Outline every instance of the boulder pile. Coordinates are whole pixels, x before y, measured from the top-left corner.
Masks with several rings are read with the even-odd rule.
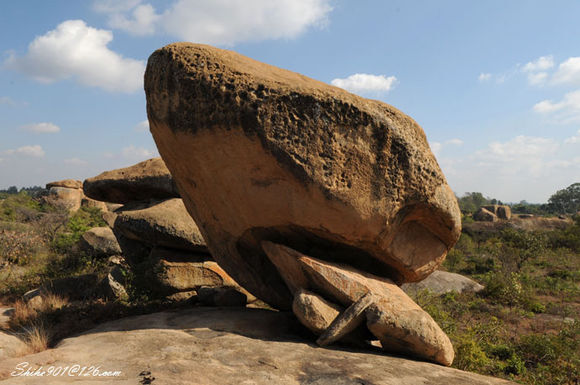
[[[378,101],[365,99],[305,76],[261,63],[233,52],[198,44],[175,43],[158,50],[149,58],[145,77],[148,119],[157,147],[178,188],[186,209],[196,222],[211,254],[223,269],[257,297],[282,310],[292,309],[302,323],[317,335],[320,346],[360,333],[380,340],[383,349],[410,354],[445,365],[451,365],[453,351],[450,341],[435,322],[398,287],[401,283],[420,281],[436,270],[460,235],[461,221],[456,199],[430,150],[423,130],[413,119],[391,106]]]
[[[108,257],[120,268],[129,270],[134,274],[141,274],[137,279],[148,281],[148,285],[158,294],[180,299],[197,295],[196,290],[202,287],[216,288],[225,286],[236,288],[243,293],[243,304],[246,304],[246,292],[213,261],[198,227],[188,213],[175,187],[171,175],[160,158],[154,158],[129,167],[105,172],[93,178],[87,179],[83,185],[85,195],[97,201],[105,201],[120,204],[117,208],[103,214],[107,227],[93,228],[84,234],[79,245],[85,251],[97,256]],[[113,271],[102,285],[106,286],[111,294],[124,292],[117,287],[123,283],[114,276],[124,276]],[[217,296],[221,294],[214,290],[213,294]]]

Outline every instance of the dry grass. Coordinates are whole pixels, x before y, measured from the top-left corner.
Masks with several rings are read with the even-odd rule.
[[[32,354],[40,352],[48,349],[49,343],[49,334],[45,327],[40,323],[31,327],[25,328],[24,335],[25,342],[29,350],[24,354]]]
[[[68,305],[69,303],[68,299],[54,294],[46,294],[32,299],[32,300],[27,303],[21,300],[16,301],[13,305],[14,310],[10,322],[10,326],[13,328],[27,327],[28,325],[33,324],[40,319],[46,314],[62,308]]]

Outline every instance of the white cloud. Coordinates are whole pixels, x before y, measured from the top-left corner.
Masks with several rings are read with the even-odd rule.
[[[478,80],[481,82],[486,82],[490,80],[492,76],[492,74],[490,73],[480,73],[479,77],[478,75]]]
[[[554,102],[550,100],[545,100],[535,104],[533,108],[536,112],[544,114],[555,114],[554,118],[556,122],[564,124],[572,123],[580,121],[580,90],[576,90],[565,94],[562,100],[558,102]]]
[[[97,0],[93,2],[93,9],[98,12],[105,13],[116,13],[129,11],[141,3],[141,0]]]
[[[573,136],[565,139],[564,143],[569,144],[573,144],[580,143],[580,131],[579,129],[576,136]]]
[[[149,131],[149,122],[148,120],[144,120],[137,124],[134,128],[135,131],[140,132],[145,132]]]
[[[558,69],[552,79],[553,84],[579,85],[580,85],[580,57],[570,57],[559,65]]]
[[[21,128],[26,131],[37,133],[56,133],[60,132],[60,127],[52,123],[48,122],[39,122],[41,123],[36,123],[22,126]]]
[[[155,152],[149,149],[141,147],[137,147],[133,145],[125,147],[121,150],[121,154],[124,158],[131,159],[147,159],[155,156]]]
[[[75,158],[77,157],[73,158],[64,159],[63,162],[68,165],[80,166],[84,166],[88,165],[88,162],[79,158]]]
[[[21,155],[33,157],[42,157],[46,154],[40,145],[26,145],[28,146],[23,146],[16,149],[11,149],[3,151],[4,154],[9,155]]]
[[[433,153],[436,157],[439,157],[443,149],[448,146],[460,146],[464,143],[461,139],[455,138],[444,141],[443,143],[435,141],[434,142],[430,142],[430,146]]]
[[[58,25],[56,29],[48,32],[44,35],[36,37],[29,45],[27,54],[20,57],[12,55],[4,63],[7,68],[19,71],[41,82],[50,83],[71,78],[83,85],[101,88],[111,92],[133,92],[142,88],[142,81],[145,65],[143,61],[123,57],[106,46],[114,39],[111,31],[97,29],[87,26],[83,20],[68,20]]]
[[[392,89],[397,82],[396,76],[375,75],[371,74],[357,73],[343,79],[339,78],[334,79],[330,82],[334,86],[339,87],[354,93],[371,93],[386,92]]]
[[[533,72],[544,71],[553,67],[554,65],[554,60],[552,54],[547,56],[543,56],[539,58],[524,65],[522,70],[525,72]]]
[[[110,16],[109,23],[110,27],[125,30],[136,36],[142,36],[155,34],[156,24],[162,16],[156,14],[155,10],[149,3],[144,5],[140,5],[133,9],[131,18],[127,18],[123,13],[114,13]]]
[[[294,38],[302,34],[311,26],[323,26],[327,21],[328,14],[332,9],[329,0],[241,0],[175,0],[164,12],[158,12],[149,4],[144,4],[140,1],[126,1],[118,8],[112,1],[97,1],[94,6],[95,10],[109,14],[109,25],[113,28],[119,28],[135,35],[146,35],[161,32],[183,40],[216,45],[232,45],[240,42],[287,38]]]
[[[532,85],[541,85],[545,83],[548,78],[548,73],[545,71],[554,67],[554,60],[552,55],[547,56],[543,56],[533,61],[526,63],[522,68],[522,72],[527,73],[528,82]]]
[[[480,191],[485,195],[493,197],[509,202],[518,202],[524,199],[531,202],[545,202],[557,189],[577,181],[577,177],[580,173],[580,157],[576,146],[565,143],[580,143],[580,132],[578,132],[578,141],[576,142],[570,138],[561,141],[545,137],[519,136],[503,141],[494,141],[483,146],[467,155],[459,152],[449,151],[441,151],[438,161],[452,188],[458,193],[469,191]]]

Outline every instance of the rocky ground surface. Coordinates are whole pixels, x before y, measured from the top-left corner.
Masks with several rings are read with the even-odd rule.
[[[446,384],[450,385],[479,384],[508,384],[509,382],[415,360],[386,355],[378,349],[361,351],[343,348],[320,348],[305,336],[305,332],[290,313],[248,308],[202,308],[164,312],[122,319],[104,324],[81,335],[65,339],[54,349],[27,356],[3,360],[0,364],[0,382],[7,384],[113,383],[126,384],[257,384],[386,384]],[[91,376],[25,377],[10,376],[14,372],[24,372],[16,366],[27,361],[31,370],[41,367],[46,371],[51,367],[94,366],[100,368],[98,373],[120,371],[120,376],[108,377]]]

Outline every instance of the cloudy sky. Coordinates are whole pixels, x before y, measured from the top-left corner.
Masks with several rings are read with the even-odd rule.
[[[256,59],[310,76],[366,97],[382,100],[412,116],[424,129],[453,190],[459,195],[472,190],[506,201],[545,202],[552,193],[580,180],[580,5],[579,1],[490,0],[486,1],[430,0],[349,1],[345,0],[101,0],[92,1],[58,0],[44,1],[22,0],[0,2],[0,187],[37,185],[63,178],[87,178],[108,169],[126,166],[157,155],[147,124],[142,79],[147,57],[157,48],[174,41],[194,41],[231,49]]]

